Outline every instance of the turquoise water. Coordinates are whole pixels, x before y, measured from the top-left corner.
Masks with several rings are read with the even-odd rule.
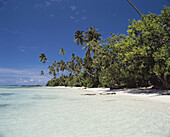
[[[140,101],[129,99],[119,97],[115,95],[111,96],[87,96],[81,95],[84,91],[72,89],[40,87],[36,88],[8,87],[0,87],[0,137],[170,137],[170,105],[153,102]]]

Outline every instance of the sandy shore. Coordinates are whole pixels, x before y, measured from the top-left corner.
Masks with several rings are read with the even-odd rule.
[[[81,90],[84,92],[81,94],[88,95],[95,95],[99,96],[104,95],[102,96],[107,96],[111,97],[111,96],[115,97],[114,96],[118,97],[125,98],[133,99],[143,101],[155,101],[160,103],[169,104],[170,106],[170,95],[160,95],[159,93],[163,92],[160,90],[153,90],[141,89],[143,90],[139,89],[121,89],[111,90],[108,88],[92,88],[76,87],[72,87],[72,88]],[[117,94],[112,94],[112,93],[116,93]],[[167,91],[170,92],[170,90]]]

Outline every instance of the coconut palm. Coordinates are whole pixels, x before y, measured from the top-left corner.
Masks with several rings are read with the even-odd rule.
[[[52,64],[53,67],[57,67],[58,64],[55,60]]]
[[[96,31],[99,29],[94,29],[94,25],[93,27],[89,27],[87,32],[85,34],[85,39],[86,37],[88,42],[94,40],[95,41],[100,40],[100,38],[101,34],[98,32]]]
[[[97,56],[96,47],[100,44],[96,42],[101,39],[100,38],[101,34],[98,32],[96,31],[98,30],[93,28],[95,27],[90,27],[86,33],[85,36],[86,37],[88,42],[84,48],[86,48],[86,57],[88,57],[87,59],[90,59],[91,57],[92,51],[94,54],[93,58],[94,60]],[[89,67],[91,68],[86,71],[89,72],[93,72],[94,76],[94,86],[100,85],[99,84],[99,76],[98,72],[99,74],[97,67],[96,69],[97,65],[98,64],[94,64],[95,68]],[[90,62],[89,60],[87,61]]]
[[[45,53],[41,53],[41,57],[40,55],[39,58],[40,62],[46,63],[45,62],[47,61],[48,63],[48,61],[46,57]]]
[[[44,71],[40,71],[42,72],[39,74],[44,75]]]
[[[65,56],[65,50],[62,48],[61,48],[59,53],[64,56]]]
[[[74,43],[75,41],[77,45],[82,44],[80,45],[84,45],[85,41],[84,35],[84,31],[78,30],[75,32],[74,41]]]
[[[75,37],[74,40],[77,44],[77,45],[81,44],[83,47],[84,45],[83,49],[85,48],[86,50],[85,55],[84,62],[83,64],[85,68],[87,73],[94,78],[96,79],[93,81],[98,81],[94,83],[100,83],[99,82],[98,72],[97,72],[95,67],[94,69],[93,63],[93,59],[95,56],[96,52],[95,51],[95,47],[98,45],[93,43],[97,43],[100,38],[101,34],[98,32],[96,31],[98,30],[93,27],[89,27],[87,33],[86,31],[85,36],[83,31],[79,30],[75,33]],[[92,51],[94,54],[93,58],[92,56]],[[94,84],[96,85],[98,84]]]
[[[72,53],[71,60],[74,60],[75,58],[75,54],[73,54]]]
[[[78,46],[80,43],[83,47],[84,45],[83,49],[85,48],[86,50],[86,54],[87,52],[91,54],[91,52],[94,48],[96,45],[91,43],[92,41],[96,42],[101,39],[100,38],[101,34],[98,32],[96,31],[99,29],[94,29],[94,27],[89,27],[87,32],[86,32],[84,36],[84,31],[78,30],[77,31],[75,34],[75,36],[74,40]]]
[[[52,66],[48,66],[50,76],[51,75],[53,74],[54,78],[56,78],[56,74],[57,75],[54,67]]]
[[[66,62],[67,60],[65,56],[65,52],[67,52],[62,48],[61,47],[59,54],[61,54],[64,58]]]
[[[142,18],[142,15],[136,7],[128,0],[127,0],[130,4],[138,13]]]

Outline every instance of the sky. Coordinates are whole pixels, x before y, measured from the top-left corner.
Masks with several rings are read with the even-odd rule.
[[[39,57],[41,53],[45,53],[49,61],[59,61],[63,58],[59,54],[59,49],[64,48],[66,52],[66,58],[69,59],[72,53],[74,53],[82,58],[84,55],[84,51],[81,46],[77,46],[74,40],[74,35],[77,30],[87,31],[87,27],[94,26],[102,34],[102,38],[105,39],[110,36],[110,32],[117,34],[127,34],[128,20],[136,20],[141,19],[139,15],[126,0],[0,0],[0,85],[26,85],[30,84],[32,85],[36,84],[45,85],[47,81],[52,77],[48,76],[41,76],[39,71],[43,70],[47,73],[48,72],[47,68],[49,64],[40,64]],[[130,0],[139,10],[143,14],[147,14],[149,11],[158,14],[163,10],[163,5],[170,6],[170,0]]]

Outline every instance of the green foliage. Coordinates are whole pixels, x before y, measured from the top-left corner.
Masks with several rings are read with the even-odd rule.
[[[169,23],[170,15],[170,8],[165,6],[163,11],[161,13],[163,14],[158,15],[150,13],[147,15],[141,15],[142,19],[137,21],[135,20],[129,22],[128,30],[127,31],[128,35],[119,34],[119,35],[112,34],[108,39],[104,40],[99,39],[101,35],[94,27],[90,27],[87,32],[79,30],[75,33],[75,37],[74,41],[78,44],[77,45],[81,44],[85,50],[85,54],[84,58],[81,58],[72,54],[70,61],[65,62],[62,60],[58,62],[53,62],[51,66],[48,67],[49,71],[49,74],[55,76],[52,80],[47,83],[48,86],[74,86],[97,87],[108,87],[112,88],[135,87],[148,86],[152,85],[159,86],[159,88],[170,88],[170,46],[169,38],[170,36],[170,21]],[[43,52],[39,58],[43,63],[48,62],[46,56]],[[65,52],[62,48],[59,53],[65,57]],[[44,75],[43,70],[40,74]],[[63,75],[64,72],[68,74]]]

